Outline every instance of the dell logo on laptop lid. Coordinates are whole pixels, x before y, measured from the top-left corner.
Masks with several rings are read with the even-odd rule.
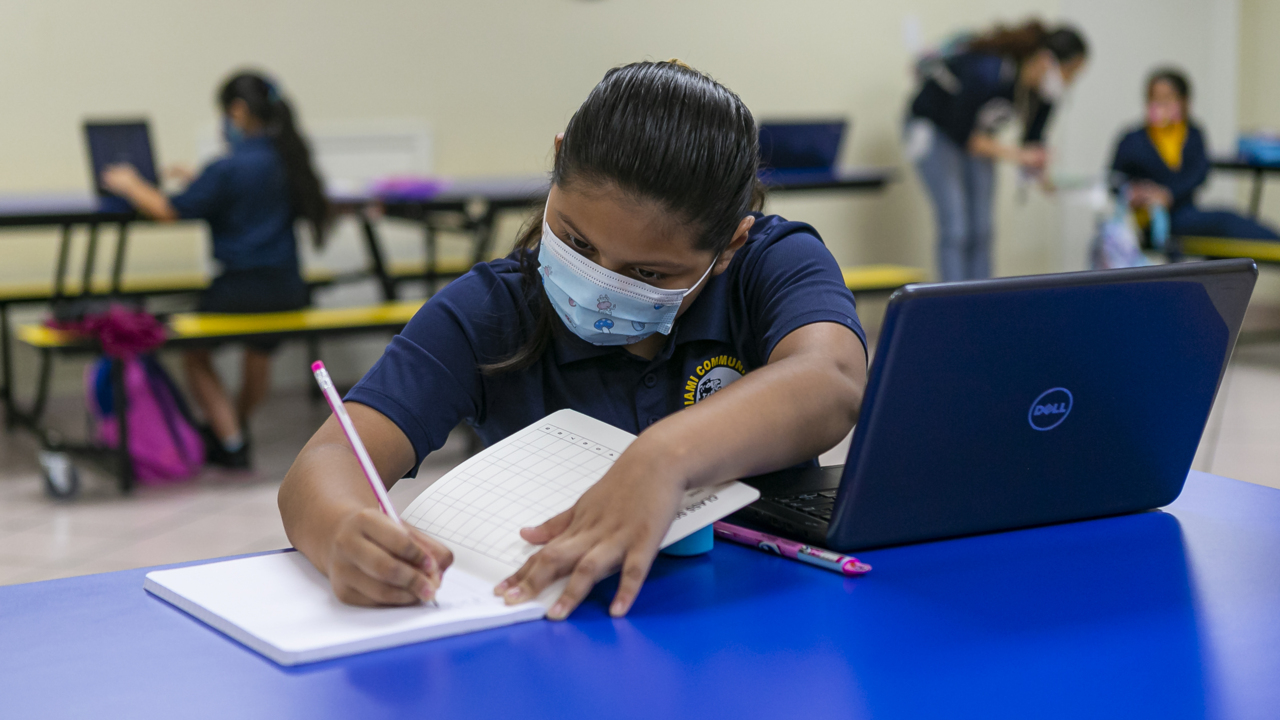
[[[1069,414],[1073,405],[1073,397],[1070,391],[1061,387],[1056,387],[1043,392],[1034,400],[1028,412],[1028,422],[1033,429],[1039,431],[1045,431],[1053,429],[1063,422]]]

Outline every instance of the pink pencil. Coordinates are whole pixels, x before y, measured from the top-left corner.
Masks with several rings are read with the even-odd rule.
[[[398,525],[403,525],[401,519],[390,501],[384,484],[349,416],[322,361],[316,361],[310,367],[328,403],[339,422],[362,468],[367,480],[377,499],[382,510]]]

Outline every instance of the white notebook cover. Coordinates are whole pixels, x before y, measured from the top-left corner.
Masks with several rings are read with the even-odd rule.
[[[326,578],[300,552],[285,552],[147,573],[143,588],[281,665],[308,663],[536,619],[543,617],[546,608],[534,602],[508,607],[492,593],[493,584],[480,580],[455,567],[448,570],[437,596],[438,607],[429,604],[395,608],[362,608],[344,604],[335,597]]]

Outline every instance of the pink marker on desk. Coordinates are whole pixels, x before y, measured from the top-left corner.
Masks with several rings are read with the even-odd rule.
[[[350,417],[322,361],[316,361],[310,367],[332,411],[337,418],[348,441],[360,464],[368,482],[375,495],[382,510],[398,525],[403,525],[401,519],[390,501],[384,484],[352,422]]]
[[[760,532],[723,522],[718,521],[713,524],[715,535],[719,538],[754,547],[788,558],[804,562],[848,576],[862,575],[871,570],[871,566],[852,557]]]

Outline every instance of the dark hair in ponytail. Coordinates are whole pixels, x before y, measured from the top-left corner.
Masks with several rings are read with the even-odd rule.
[[[763,206],[763,189],[758,180],[758,134],[753,116],[738,96],[710,77],[676,60],[661,62],[639,62],[611,69],[570,119],[554,163],[552,182],[559,188],[612,186],[640,200],[656,203],[694,229],[695,248],[719,254],[728,246],[741,219]],[[532,336],[510,357],[482,368],[490,373],[518,370],[530,366],[544,354],[554,334],[565,330],[546,299],[538,272],[537,252],[542,230],[541,213],[524,229],[513,251],[523,274],[522,286],[537,318]]]
[[[1073,27],[1064,24],[1048,30],[1040,20],[1031,19],[1014,28],[998,25],[992,30],[969,41],[966,48],[970,51],[1011,57],[1021,62],[1043,49],[1048,49],[1061,64],[1088,55],[1088,46],[1082,34]]]
[[[291,204],[295,216],[303,219],[311,226],[315,247],[322,247],[326,238],[329,210],[321,179],[313,167],[309,145],[298,131],[293,111],[274,83],[262,74],[254,72],[240,72],[227,79],[218,93],[219,106],[226,112],[235,100],[245,101],[251,115],[263,123],[267,136],[271,138],[284,166]]]

